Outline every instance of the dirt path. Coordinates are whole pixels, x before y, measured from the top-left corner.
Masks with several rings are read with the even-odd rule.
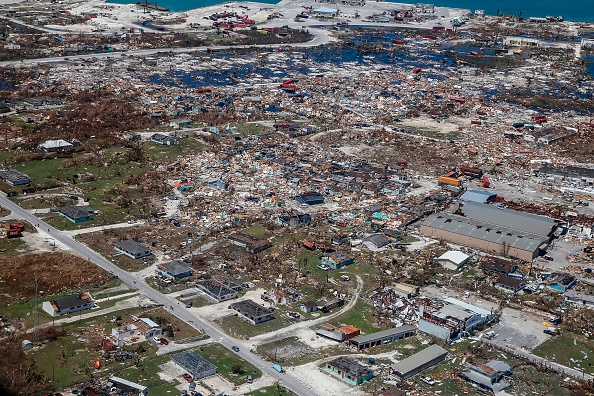
[[[313,326],[323,323],[325,323],[334,318],[339,316],[353,308],[356,303],[357,302],[363,286],[363,280],[357,275],[357,287],[354,293],[354,297],[340,310],[332,314],[325,316],[323,316],[317,319],[300,322],[278,330],[253,337],[249,340],[253,348],[254,348],[258,345],[274,341],[295,335],[300,330],[306,330]],[[315,337],[315,333],[312,329],[310,337],[313,336]]]

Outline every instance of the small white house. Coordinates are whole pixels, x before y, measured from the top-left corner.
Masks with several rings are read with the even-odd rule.
[[[116,342],[119,347],[123,346],[126,338],[139,335],[143,336],[147,339],[151,339],[153,337],[160,337],[163,333],[163,332],[160,326],[149,318],[137,318],[134,322],[117,327],[112,329],[112,337]]]
[[[439,263],[445,268],[450,270],[454,270],[458,269],[464,265],[468,260],[469,256],[460,251],[448,251],[435,260]]]

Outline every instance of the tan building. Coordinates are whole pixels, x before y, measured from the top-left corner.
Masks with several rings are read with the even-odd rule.
[[[549,237],[517,232],[510,229],[471,219],[446,213],[431,214],[421,225],[420,232],[436,239],[443,239],[452,243],[473,247],[489,253],[506,255],[528,261],[538,257],[549,242]]]
[[[467,202],[458,209],[462,216],[448,213],[438,213],[430,215],[420,226],[420,232],[437,239],[442,239],[449,242],[473,247],[492,254],[513,257],[529,261],[539,256],[548,245],[559,227],[559,221],[548,217],[498,207],[493,205],[479,203]]]

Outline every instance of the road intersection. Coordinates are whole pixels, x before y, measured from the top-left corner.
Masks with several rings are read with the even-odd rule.
[[[213,339],[229,349],[236,344],[241,349],[235,354],[254,365],[266,375],[270,376],[279,381],[286,388],[298,395],[317,395],[316,391],[287,373],[279,373],[273,369],[271,364],[250,351],[247,343],[229,336],[220,329],[192,312],[179,303],[176,299],[160,293],[133,274],[121,269],[101,255],[83,244],[77,241],[71,236],[57,229],[11,201],[4,195],[0,193],[0,204],[12,212],[11,217],[25,220],[34,225],[41,230],[48,233],[56,242],[67,247],[80,256],[85,257],[91,262],[116,276],[123,282],[170,311],[175,316],[192,326],[201,330]]]

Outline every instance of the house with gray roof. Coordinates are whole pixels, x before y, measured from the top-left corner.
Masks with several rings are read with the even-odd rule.
[[[59,214],[66,218],[74,223],[78,223],[92,220],[92,214],[95,212],[88,206],[77,206],[72,205],[68,206],[62,207],[58,209]]]
[[[216,279],[207,279],[205,280],[197,281],[195,285],[197,289],[199,289],[216,302],[220,302],[230,300],[238,297],[238,290],[235,290],[222,282]]]
[[[273,313],[275,309],[271,308],[267,308],[253,301],[253,300],[248,299],[231,304],[229,307],[251,323],[256,324],[262,323],[269,320],[274,319]]]
[[[373,234],[366,237],[361,242],[369,249],[373,251],[379,250],[390,244],[389,240],[384,234],[377,233],[379,234]]]
[[[4,181],[8,184],[12,186],[25,185],[29,184],[31,181],[29,177],[25,174],[19,171],[12,169],[7,170],[0,170],[0,180]]]
[[[146,246],[136,241],[132,240],[126,240],[115,243],[114,246],[115,250],[118,252],[134,259],[136,259],[150,256],[152,253],[150,249]]]
[[[157,271],[161,276],[172,279],[177,280],[185,278],[192,276],[192,270],[190,266],[186,263],[182,261],[176,260],[163,263],[157,265]]]

